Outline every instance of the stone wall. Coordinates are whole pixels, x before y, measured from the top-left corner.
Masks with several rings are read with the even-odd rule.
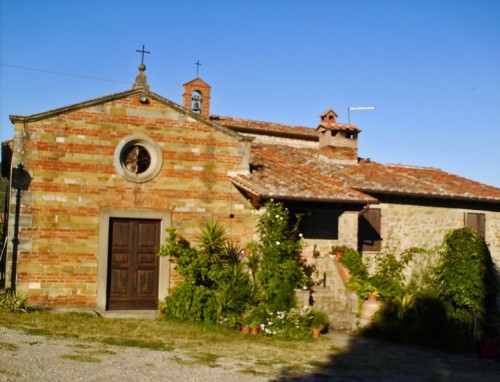
[[[381,203],[375,207],[381,209],[381,233],[383,240],[382,249],[391,249],[399,253],[412,247],[431,249],[440,246],[446,233],[450,231],[464,226],[464,214],[472,212],[486,213],[486,239],[495,264],[500,266],[500,213],[458,208]],[[357,212],[347,212],[342,213],[339,219],[339,240],[334,241],[322,240],[308,240],[305,248],[308,266],[314,266],[315,270],[313,279],[317,284],[312,287],[311,302],[315,307],[328,313],[334,328],[346,330],[353,330],[360,326],[365,326],[369,325],[371,317],[379,306],[378,302],[367,301],[363,304],[359,317],[356,295],[345,286],[350,275],[343,273],[343,268],[329,252],[332,245],[345,245],[353,248],[357,248]],[[365,252],[362,257],[372,272],[375,268],[375,252]],[[409,278],[413,271],[418,271],[426,262],[432,263],[436,258],[428,259],[420,259],[421,263],[411,265],[406,271]],[[314,249],[319,257],[315,259],[312,255]]]
[[[486,222],[486,241],[488,245],[493,259],[496,265],[500,267],[500,212],[495,212],[458,208],[382,203],[376,207],[381,209],[381,224],[382,248],[393,248],[399,253],[412,247],[431,249],[441,245],[446,234],[453,229],[464,227],[464,217],[466,213],[477,212],[485,214]],[[373,265],[373,259],[374,253],[364,253],[363,255],[370,265]]]

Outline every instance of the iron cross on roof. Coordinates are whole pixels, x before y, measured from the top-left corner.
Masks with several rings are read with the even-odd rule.
[[[146,54],[150,54],[150,52],[149,51],[145,51],[145,45],[143,45],[142,48],[142,50],[136,50],[136,52],[142,53],[141,64],[142,65],[143,65],[144,57],[145,52]]]
[[[199,68],[201,65],[201,64],[198,59],[197,62],[195,64],[197,67],[197,77],[199,77]]]

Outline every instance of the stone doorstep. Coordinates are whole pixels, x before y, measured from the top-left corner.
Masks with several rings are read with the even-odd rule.
[[[99,316],[107,318],[137,318],[154,319],[159,317],[159,310],[111,310],[105,311],[92,308],[66,308],[57,307],[53,308],[44,309],[53,313],[66,313],[71,312],[84,313],[88,313]]]
[[[106,318],[139,318],[154,319],[159,317],[159,313],[158,310],[113,310],[109,311],[95,311],[95,313]]]

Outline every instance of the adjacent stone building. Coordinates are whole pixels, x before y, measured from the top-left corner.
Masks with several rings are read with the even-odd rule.
[[[211,87],[199,78],[184,84],[181,106],[150,91],[145,74],[145,66],[141,65],[133,89],[30,116],[10,116],[15,128],[13,139],[2,144],[2,174],[10,183],[5,247],[0,264],[3,285],[29,294],[32,303],[48,307],[82,307],[103,310],[155,309],[158,300],[162,300],[178,280],[170,259],[156,256],[168,226],[175,226],[188,240],[195,240],[201,222],[205,219],[219,219],[226,226],[230,238],[242,246],[255,239],[256,211],[269,199],[283,202],[289,209],[303,215],[301,229],[307,241],[303,256],[310,259],[314,251],[319,272],[325,277],[321,288],[332,296],[332,303],[350,309],[350,298],[331,256],[331,247],[345,245],[359,249],[367,258],[388,243],[401,250],[412,246],[429,247],[439,244],[447,231],[466,225],[474,227],[485,237],[496,263],[500,265],[500,189],[482,184],[435,169],[397,165],[384,165],[358,157],[357,144],[360,130],[354,125],[339,123],[333,109],[320,114],[316,129],[213,115],[210,111]]]

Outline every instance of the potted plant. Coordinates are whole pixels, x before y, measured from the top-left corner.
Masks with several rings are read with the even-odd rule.
[[[376,291],[372,291],[370,292],[369,292],[367,296],[367,300],[372,301],[377,301],[378,299],[378,293]]]
[[[250,325],[250,328],[251,334],[259,334],[260,332],[260,323],[256,321]]]
[[[317,338],[318,337],[320,336],[321,332],[327,328],[329,324],[329,318],[327,314],[321,311],[316,310],[312,313],[314,314],[313,318],[311,322],[311,326],[313,337]]]
[[[378,298],[378,291],[376,287],[368,280],[363,278],[354,276],[347,284],[348,287],[355,292],[360,300],[363,301],[368,299],[372,300]]]
[[[241,330],[243,334],[248,334],[251,332],[250,325],[252,318],[252,310],[247,310],[242,314],[241,319]]]
[[[260,330],[260,325],[262,321],[262,311],[258,307],[254,307],[244,312],[242,319],[242,332],[247,333],[258,334]]]

